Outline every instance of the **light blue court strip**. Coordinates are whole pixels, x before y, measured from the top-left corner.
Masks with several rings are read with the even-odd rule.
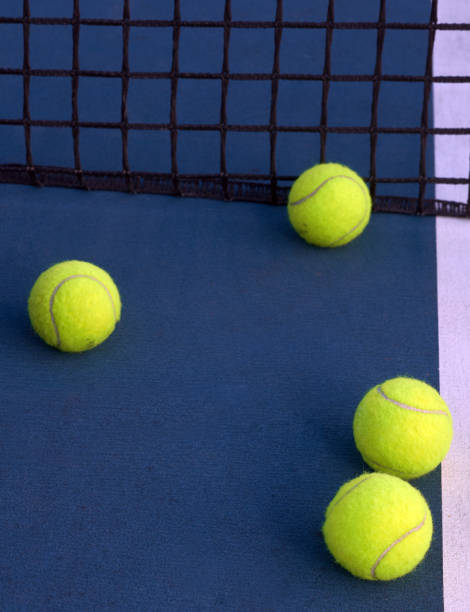
[[[440,390],[452,410],[454,421],[454,440],[449,454],[442,466],[442,506],[444,607],[446,612],[463,612],[469,610],[470,560],[470,524],[468,517],[470,494],[470,258],[470,220],[439,218],[436,220],[439,340]],[[470,123],[470,84],[434,84],[434,127],[468,127]],[[470,75],[470,32],[437,32],[434,62],[434,75]],[[466,136],[435,136],[435,176],[461,178],[469,175],[470,138]],[[439,21],[451,23],[470,23],[470,3],[466,0],[447,0],[441,2],[439,8]],[[467,186],[437,185],[436,198],[467,202]]]

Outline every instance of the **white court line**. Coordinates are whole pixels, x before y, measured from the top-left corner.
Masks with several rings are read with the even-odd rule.
[[[470,341],[470,221],[465,219],[436,218],[438,297],[440,391],[448,403],[454,418],[454,439],[448,456],[442,464],[443,575],[445,612],[468,612],[470,608]],[[470,127],[470,84],[434,84],[434,127]],[[437,31],[434,61],[434,75],[470,75],[470,32]],[[469,176],[470,137],[466,136],[435,136],[435,176],[460,178]],[[442,23],[470,23],[470,0],[440,0],[438,18]],[[437,185],[436,191],[437,198],[466,202],[468,191],[466,186]]]

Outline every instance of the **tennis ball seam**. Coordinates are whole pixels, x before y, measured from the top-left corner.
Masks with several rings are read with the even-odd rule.
[[[374,564],[371,569],[371,576],[373,579],[377,579],[376,572],[377,568],[380,563],[392,549],[404,540],[410,535],[418,531],[424,527],[426,521],[427,515],[426,510],[422,521],[416,526],[407,531],[407,532],[398,538],[383,551]]]
[[[374,477],[374,474],[368,474],[361,480],[355,484],[342,495],[329,510],[330,513],[345,497],[351,493],[359,486],[371,478]]]
[[[49,303],[49,312],[54,330],[57,340],[57,348],[59,348],[61,343],[60,335],[53,311],[54,301],[58,291],[67,282],[76,278],[87,278],[96,282],[104,289],[111,303],[115,322],[117,322],[117,316],[115,303],[107,286],[97,278],[91,275],[81,274],[74,274],[62,279],[54,288],[51,295]]]
[[[343,240],[348,236],[356,231],[362,224],[366,218],[368,213],[368,195],[365,190],[363,185],[354,178],[346,175],[334,175],[326,179],[316,187],[314,191],[308,194],[299,200],[290,203],[291,206],[296,206],[303,203],[312,197],[314,197],[322,187],[330,181],[339,178],[343,178],[354,182],[361,190],[364,195],[364,202],[365,204],[363,214],[359,222],[340,237],[326,246],[332,247]]]
[[[425,414],[430,414],[449,417],[447,412],[443,410],[431,410],[423,409],[400,402],[386,395],[381,385],[379,385],[375,388],[380,396],[387,401],[403,409]],[[364,460],[370,465],[376,466],[380,469],[385,469],[395,473],[404,477],[413,477],[416,472],[402,470],[383,464],[368,456],[361,451]]]
[[[447,412],[443,410],[429,410],[420,408],[406,404],[405,404],[387,396],[379,384],[376,389],[379,394],[384,400],[388,401],[401,408],[421,413],[428,414],[443,415],[447,417],[449,416]]]

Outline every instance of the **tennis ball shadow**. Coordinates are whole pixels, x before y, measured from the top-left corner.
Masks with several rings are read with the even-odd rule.
[[[275,230],[282,241],[295,245],[306,248],[317,249],[314,245],[310,245],[303,240],[296,232],[286,217],[286,218],[282,220],[278,220],[275,226]]]
[[[318,513],[313,514],[310,524],[299,524],[296,528],[292,527],[284,533],[283,542],[283,546],[292,547],[296,552],[296,556],[302,559],[303,563],[313,570],[321,571],[322,566],[326,566],[330,561],[330,557],[327,549],[325,545],[321,528],[324,520],[324,508],[319,508]]]
[[[54,349],[43,342],[33,329],[26,309],[23,304],[21,306],[13,303],[5,303],[0,308],[0,332],[4,346],[14,346],[16,350],[24,350],[29,353],[31,349],[48,352],[56,351]]]
[[[18,304],[10,303],[5,303],[0,306],[0,315],[2,339],[5,344],[12,343],[16,345],[22,340],[26,343],[30,344],[35,342],[35,335],[31,326],[28,315],[23,305],[19,306]]]
[[[327,409],[328,418],[317,418],[315,425],[316,431],[315,436],[318,442],[321,446],[321,452],[324,461],[329,462],[333,459],[339,468],[343,468],[350,472],[356,472],[360,473],[364,468],[364,464],[361,456],[356,447],[353,434],[353,418],[354,410],[351,409],[345,416],[344,406],[335,413],[334,406]]]
[[[279,240],[293,249],[297,249],[296,253],[303,252],[310,256],[313,253],[321,254],[330,253],[333,251],[341,251],[341,249],[329,249],[309,243],[298,234],[292,226],[286,216],[285,220],[279,220],[273,225],[273,229],[276,233]]]
[[[323,399],[326,393],[322,390],[305,393],[296,393],[294,404],[302,406],[314,403],[316,407],[315,411],[301,409],[292,416],[298,421],[298,428],[294,428],[295,436],[286,436],[284,454],[293,457],[299,462],[306,458],[310,467],[306,469],[304,465],[295,464],[298,469],[288,470],[289,478],[279,478],[278,485],[282,491],[276,501],[272,500],[269,506],[270,523],[278,526],[277,537],[283,549],[289,551],[288,556],[305,567],[312,568],[319,572],[326,571],[331,565],[331,557],[325,546],[322,530],[326,508],[339,483],[362,473],[364,469],[362,459],[355,446],[352,429],[352,409],[345,410],[345,405],[340,396],[334,406]],[[331,488],[331,479],[338,483]],[[329,381],[328,386],[333,385],[335,381]]]
[[[278,544],[275,548],[283,551],[282,562],[288,559],[294,560],[299,567],[307,568],[309,573],[313,571],[316,578],[329,568],[331,563],[331,557],[325,545],[322,529],[325,518],[325,511],[329,501],[329,492],[325,490],[325,476],[323,472],[323,475],[316,475],[310,490],[306,491],[304,484],[299,482],[299,490],[306,494],[292,494],[287,491],[284,501],[285,509],[274,509],[270,518],[277,525],[276,536]],[[299,504],[299,496],[305,498]]]

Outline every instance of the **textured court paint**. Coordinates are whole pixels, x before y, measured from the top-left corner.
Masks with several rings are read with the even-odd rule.
[[[453,442],[448,455],[442,465],[443,576],[444,582],[444,604],[446,612],[467,612],[470,580],[470,524],[468,520],[468,508],[470,497],[470,413],[468,409],[470,398],[468,375],[470,368],[470,312],[468,306],[470,302],[470,220],[438,218],[436,224],[439,333],[440,390],[452,411],[455,425]],[[470,83],[460,84],[434,84],[434,127],[468,127],[470,123]],[[434,75],[470,75],[470,32],[438,32],[435,39]],[[435,160],[436,176],[453,177],[469,176],[470,136],[435,136]],[[439,21],[449,23],[470,23],[470,5],[467,0],[448,0],[439,4]],[[436,185],[437,198],[467,202],[468,186]]]
[[[378,393],[387,401],[399,407],[404,409],[421,413],[430,414],[434,414],[443,415],[447,417],[449,415],[445,411],[435,410],[429,410],[423,409],[405,404],[391,398],[386,395],[381,386],[378,386],[377,389]]]
[[[57,284],[52,293],[50,298],[49,307],[49,311],[52,323],[57,339],[57,348],[60,348],[61,342],[60,335],[55,317],[53,311],[54,303],[56,295],[59,290],[66,282],[71,280],[75,278],[87,278],[91,280],[95,281],[104,289],[107,294],[112,306],[115,321],[117,322],[116,306],[109,290],[104,283],[103,283],[97,278],[90,275],[76,274],[63,279],[60,283]]]
[[[3,433],[0,456],[5,475],[0,484],[3,556],[8,555],[7,587],[0,591],[0,609],[34,610],[50,596],[49,608],[67,611],[100,609],[186,611],[193,608],[251,612],[315,610],[338,612],[348,600],[360,612],[377,612],[377,599],[369,596],[374,585],[360,583],[335,565],[318,531],[333,488],[366,469],[352,438],[351,417],[365,390],[394,373],[406,371],[437,385],[437,328],[434,321],[434,220],[395,215],[374,215],[365,238],[346,251],[315,251],[292,235],[282,209],[253,205],[118,194],[7,186],[1,189],[0,256],[2,275],[0,378],[2,390],[0,417]],[[101,350],[69,357],[37,343],[21,310],[38,267],[51,258],[51,243],[57,260],[75,254],[117,269],[128,315],[115,331],[117,342],[103,343]],[[423,564],[403,579],[381,586],[381,612],[442,612],[439,472],[425,477],[418,484],[435,517],[435,540]]]
[[[448,455],[442,464],[442,506],[445,609],[451,612],[467,612],[470,580],[470,524],[468,520],[468,508],[470,497],[470,413],[468,409],[470,402],[469,384],[470,358],[470,312],[468,308],[470,297],[469,287],[470,269],[470,220],[438,219],[436,231],[437,247],[439,334],[440,390],[452,410],[455,425],[453,441]]]

